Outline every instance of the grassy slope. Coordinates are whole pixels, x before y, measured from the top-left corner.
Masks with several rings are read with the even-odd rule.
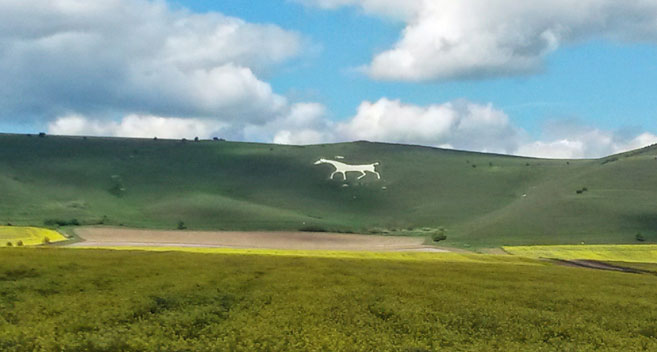
[[[78,219],[85,223],[99,222],[106,215],[108,224],[158,228],[175,228],[179,219],[192,229],[249,229],[294,230],[311,225],[333,230],[367,231],[375,228],[384,229],[445,226],[449,229],[447,245],[482,247],[503,245],[577,243],[632,243],[637,232],[642,232],[649,242],[657,241],[657,212],[654,206],[657,195],[657,150],[649,148],[606,163],[602,160],[544,160],[365,142],[301,147],[206,141],[196,143],[165,140],[113,139],[62,137],[29,137],[22,135],[0,135],[0,222],[28,225],[42,225],[45,219]],[[347,188],[341,181],[327,179],[331,166],[311,164],[320,157],[330,158],[342,154],[350,164],[379,161],[383,180],[377,181],[369,176],[359,183],[352,174]],[[579,196],[574,191],[585,186],[590,190]]]
[[[446,260],[414,261],[312,258],[256,255],[222,255],[58,249],[0,249],[0,351],[215,351],[220,350],[243,351],[265,350],[342,351],[636,351],[657,349],[657,302],[654,298],[656,281],[653,275],[634,275],[563,267],[511,257],[500,263],[495,259],[485,263],[453,261],[454,256],[446,256]]]

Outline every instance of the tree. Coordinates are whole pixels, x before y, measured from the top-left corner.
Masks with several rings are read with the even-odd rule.
[[[639,233],[637,233],[635,237],[636,240],[640,242],[644,242],[646,240],[643,234]]]
[[[183,221],[179,221],[177,226],[178,230],[182,230],[186,229],[185,223]]]

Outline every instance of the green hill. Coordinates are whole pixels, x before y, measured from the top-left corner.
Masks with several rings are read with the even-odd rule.
[[[639,231],[649,243],[657,241],[657,148],[653,147],[596,160],[547,160],[399,145],[363,142],[309,146],[288,146],[218,141],[195,141],[11,135],[0,135],[0,222],[24,225],[52,225],[76,219],[79,223],[174,229],[181,220],[189,229],[276,230],[316,230],[421,234],[417,229],[444,227],[449,231],[446,245],[480,247],[504,245],[579,243],[633,243]],[[358,182],[357,173],[351,174],[346,184],[339,175],[329,181],[332,166],[312,164],[321,157],[332,159],[336,156],[345,156],[344,162],[352,164],[379,162],[380,181],[370,174]]]

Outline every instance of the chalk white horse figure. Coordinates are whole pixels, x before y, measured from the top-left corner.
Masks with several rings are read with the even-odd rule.
[[[381,177],[379,173],[375,170],[375,166],[379,165],[378,161],[372,164],[360,165],[351,165],[336,161],[324,159],[322,158],[315,162],[314,165],[325,164],[330,164],[335,167],[336,170],[330,175],[330,179],[333,179],[333,176],[337,173],[341,173],[345,181],[347,178],[347,172],[359,172],[362,174],[357,179],[361,179],[366,176],[366,172],[375,173],[379,180]]]

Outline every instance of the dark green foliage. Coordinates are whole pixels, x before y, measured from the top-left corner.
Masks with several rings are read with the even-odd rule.
[[[44,221],[44,225],[50,227],[59,226],[57,227],[66,226],[79,226],[81,225],[79,221],[80,220],[74,219],[67,220],[59,219],[48,219]]]
[[[186,227],[184,222],[183,221],[179,221],[177,225],[177,229],[179,230],[183,230],[188,228]]]
[[[439,261],[408,261],[199,254],[25,248],[0,250],[0,349],[4,352],[37,351],[448,351],[657,351],[657,300],[653,299],[656,285],[655,276],[598,271],[556,266],[538,262],[476,263]]]
[[[104,214],[100,221],[99,219],[99,221],[98,224],[101,225],[109,223],[109,218],[105,215]]]
[[[22,240],[18,240],[16,244],[16,246],[21,247],[24,245],[23,241]]]
[[[438,242],[443,241],[447,239],[446,232],[447,231],[443,228],[440,228],[431,234],[431,238],[433,242]]]
[[[6,244],[7,247],[12,247],[13,245],[14,244],[10,241],[9,240]]]
[[[635,237],[636,241],[643,242],[647,241],[646,240],[645,236],[643,234],[639,233],[637,233]]]
[[[325,227],[317,225],[305,225],[301,227],[300,226],[299,231],[308,232],[328,232],[328,231]]]

